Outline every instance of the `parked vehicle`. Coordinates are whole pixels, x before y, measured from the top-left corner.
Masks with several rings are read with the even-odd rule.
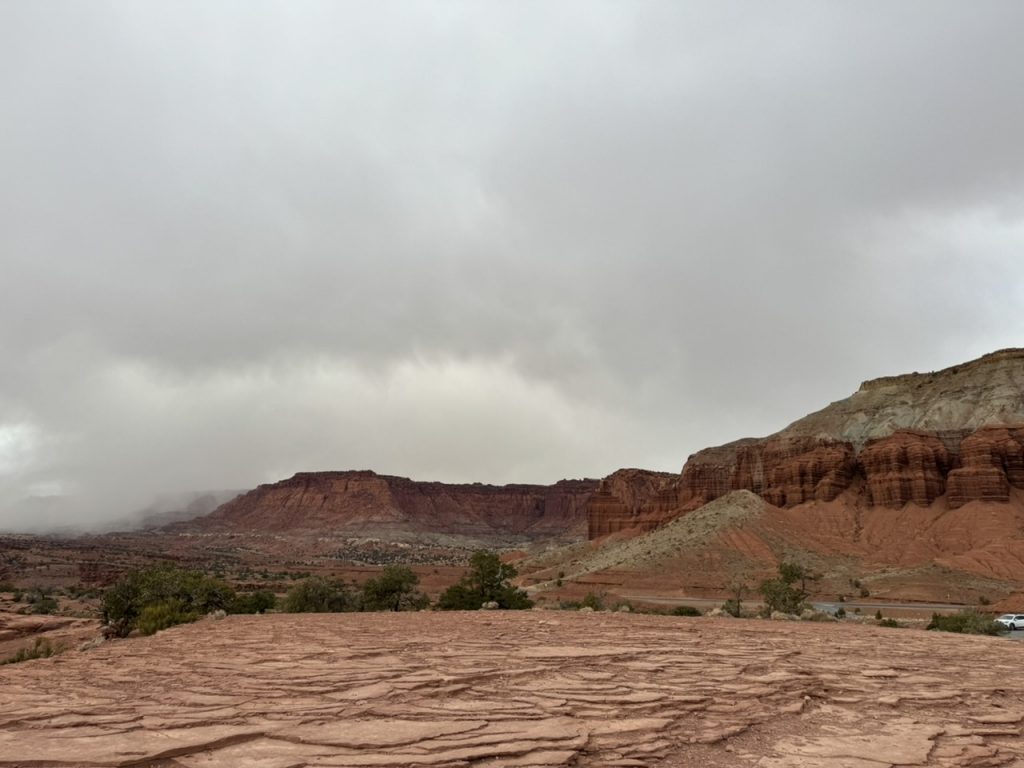
[[[1019,614],[1007,613],[996,618],[995,621],[1002,624],[1012,631],[1019,629],[1024,630],[1024,614]]]

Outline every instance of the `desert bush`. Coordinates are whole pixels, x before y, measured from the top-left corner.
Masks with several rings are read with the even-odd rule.
[[[448,588],[439,598],[438,607],[442,610],[479,610],[484,603],[495,602],[502,609],[527,609],[532,607],[533,603],[524,591],[513,586],[510,582],[517,574],[515,567],[501,561],[497,554],[482,550],[473,554],[470,563],[470,569],[458,583]]]
[[[368,611],[393,611],[420,610],[429,606],[429,598],[416,590],[419,580],[418,576],[408,567],[392,565],[385,568],[379,577],[366,581],[363,586],[361,609]]]
[[[290,613],[321,613],[351,611],[357,608],[357,603],[343,582],[339,580],[316,577],[309,577],[295,584],[289,589],[282,606],[283,610]]]
[[[978,599],[978,604],[982,606],[987,606],[991,604],[991,600],[986,596],[980,596]]]
[[[136,622],[136,627],[142,635],[151,635],[157,632],[179,624],[189,623],[199,618],[199,614],[187,610],[183,601],[179,599],[172,599],[144,606]]]
[[[864,598],[870,597],[870,591],[865,587],[860,587],[859,592],[859,597]]]
[[[165,605],[150,612],[150,624],[160,623],[156,617],[175,614],[190,621],[214,610],[227,610],[235,599],[234,590],[221,580],[207,576],[201,572],[165,566],[151,568],[127,573],[104,592],[102,608],[103,621],[114,628],[115,634],[125,636],[138,627],[140,618],[148,607]],[[177,611],[170,611],[169,605],[177,606]]]
[[[28,603],[27,612],[31,614],[40,615],[47,615],[56,613],[59,608],[58,601],[50,595],[48,590],[40,589],[34,589],[26,595],[26,602]]]
[[[891,618],[884,618],[879,621],[879,626],[894,628],[900,627],[900,625],[895,619]]]
[[[742,603],[734,598],[730,598],[725,601],[721,607],[722,611],[736,618],[742,618]]]
[[[47,658],[61,653],[64,649],[63,645],[59,643],[55,644],[51,644],[49,640],[45,638],[36,638],[32,645],[23,647],[11,656],[5,659],[0,660],[0,665],[11,664],[34,659]]]
[[[597,611],[603,610],[605,606],[603,598],[600,596],[590,591],[583,599],[580,604],[580,607],[587,607]]]
[[[1006,627],[987,616],[968,609],[956,614],[943,616],[934,612],[931,620],[925,629],[971,634],[998,635],[1007,632]]]
[[[880,609],[877,609],[874,618],[879,621],[880,621],[884,618]]]
[[[266,611],[274,608],[278,602],[274,593],[267,590],[259,590],[250,593],[238,594],[232,601],[227,610],[230,614],[262,614]]]
[[[839,607],[834,614],[836,618],[840,619],[845,618],[846,612],[843,607]]]
[[[778,568],[779,574],[777,578],[765,581],[760,585],[759,590],[764,600],[764,613],[769,615],[774,612],[798,614],[803,610],[808,593],[806,589],[806,581],[816,578],[806,568],[795,563],[787,562],[781,562]]]
[[[685,617],[694,617],[703,616],[700,610],[692,606],[684,605],[683,605],[672,608],[671,615]]]

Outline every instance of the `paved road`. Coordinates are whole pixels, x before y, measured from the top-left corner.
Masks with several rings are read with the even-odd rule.
[[[856,608],[860,608],[862,612],[868,610],[872,611],[889,609],[931,611],[958,611],[968,607],[962,604],[905,602],[901,603],[883,602],[847,601],[842,603],[836,602],[811,602],[812,606],[818,610],[833,612],[841,606],[849,612]],[[623,599],[659,604],[672,605],[691,605],[697,607],[721,605],[725,599],[719,598],[662,597],[638,595],[622,595]],[[758,600],[743,600],[751,605],[760,605]]]
[[[843,603],[833,602],[812,602],[811,605],[817,610],[833,613],[841,606],[850,613],[859,607],[862,613],[870,613],[877,610],[889,610],[932,612],[954,612],[971,607],[962,604],[905,602],[900,603],[848,601]],[[681,598],[635,595],[622,595],[623,599],[672,606],[688,605],[701,608],[709,608],[723,604],[723,599],[699,598]],[[1024,628],[1007,634],[1010,639],[1024,641]],[[743,602],[758,606],[759,601],[752,600]]]

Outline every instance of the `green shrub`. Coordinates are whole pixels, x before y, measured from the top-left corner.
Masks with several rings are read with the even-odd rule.
[[[28,613],[38,615],[48,615],[56,613],[59,608],[58,601],[52,597],[41,593],[31,596],[28,600]]]
[[[136,622],[137,627],[141,634],[150,635],[173,626],[194,621],[200,616],[186,609],[184,602],[178,599],[171,599],[166,601],[146,605],[142,610]]]
[[[859,597],[864,598],[870,597],[870,591],[865,587],[861,587],[859,591]]]
[[[884,618],[880,609],[877,609],[875,615],[875,619],[880,621]]]
[[[808,592],[806,588],[806,582],[815,578],[808,569],[795,563],[787,562],[781,562],[778,568],[779,574],[776,579],[766,580],[760,585],[759,590],[764,600],[764,610],[767,615],[777,611],[792,614],[799,614],[804,607]]]
[[[879,626],[885,627],[896,628],[900,627],[900,625],[895,619],[889,618],[884,618],[879,621]]]
[[[316,577],[309,577],[293,585],[285,597],[282,608],[287,613],[318,613],[339,612],[355,610],[357,605],[344,583],[339,580]]]
[[[524,591],[513,586],[510,582],[517,574],[515,567],[501,561],[497,554],[481,550],[475,553],[471,558],[469,570],[458,583],[448,588],[439,598],[438,607],[442,610],[479,610],[485,603],[494,602],[502,609],[527,609],[532,607],[533,603]]]
[[[189,616],[191,620],[215,610],[227,610],[235,599],[234,590],[224,582],[201,573],[167,566],[160,566],[127,573],[104,592],[102,608],[103,620],[112,627],[118,636],[125,636],[138,627],[140,618],[147,607],[165,604],[176,605],[178,615]],[[170,609],[165,605],[151,613],[151,622],[158,624],[157,616],[165,615]]]
[[[416,590],[420,578],[408,567],[392,565],[385,568],[379,577],[366,581],[363,586],[361,609],[369,611],[395,611],[420,610],[429,606],[429,598]]]
[[[925,629],[971,634],[998,635],[1006,632],[1007,628],[987,616],[968,609],[957,614],[944,616],[934,613],[931,620]]]
[[[63,645],[59,643],[55,645],[45,638],[36,638],[33,644],[19,649],[16,653],[9,657],[0,661],[0,665],[11,664],[34,659],[47,658],[61,653],[64,649]]]
[[[692,606],[684,605],[683,605],[672,608],[671,615],[685,617],[698,617],[703,615],[700,610]]]
[[[846,617],[846,612],[843,607],[839,607],[834,614],[836,618],[842,619]]]
[[[734,598],[729,598],[722,604],[722,610],[726,613],[736,618],[742,618],[742,603]]]
[[[277,599],[274,593],[267,590],[259,590],[254,592],[237,595],[231,603],[228,609],[228,613],[235,614],[262,614],[266,611],[276,607]]]
[[[603,610],[605,606],[602,597],[590,591],[583,599],[580,604],[580,607],[585,607],[593,609],[595,611]]]

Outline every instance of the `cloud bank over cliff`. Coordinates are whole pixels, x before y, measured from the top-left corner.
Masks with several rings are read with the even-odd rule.
[[[366,468],[424,479],[545,482],[636,465],[677,471],[688,454],[706,445],[776,429],[877,375],[943,367],[1024,340],[1024,153],[1024,59],[1018,39],[1024,16],[1019,2],[912,2],[866,10],[861,4],[523,3],[177,3],[169,5],[99,2],[51,9],[24,2],[0,8],[0,466],[0,527],[25,528],[119,518],[165,492],[251,486],[300,470]]]

